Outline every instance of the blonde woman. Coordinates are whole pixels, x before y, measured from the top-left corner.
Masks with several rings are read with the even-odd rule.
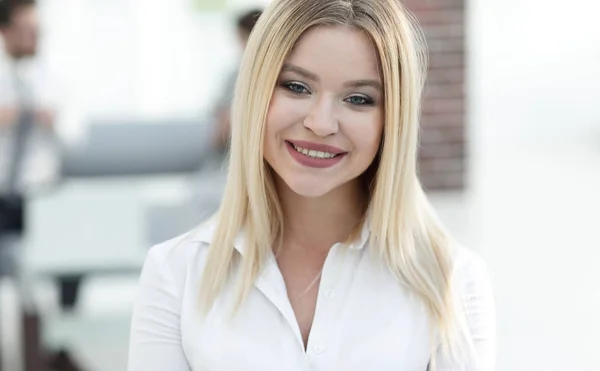
[[[140,291],[132,322],[129,371],[272,371],[293,370],[363,371],[367,370],[440,371],[494,370],[495,349],[494,305],[486,267],[480,258],[455,243],[436,218],[419,183],[416,170],[419,110],[426,60],[420,32],[401,2],[393,0],[274,0],[260,18],[250,38],[237,84],[233,107],[230,167],[224,200],[216,216],[192,232],[151,249],[142,273]]]

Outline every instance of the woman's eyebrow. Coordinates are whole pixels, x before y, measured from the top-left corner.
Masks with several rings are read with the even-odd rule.
[[[364,79],[360,80],[351,81],[344,83],[345,88],[346,87],[356,88],[366,86],[370,86],[380,91],[384,90],[380,81],[376,80],[367,79]]]
[[[319,77],[315,74],[305,69],[298,66],[291,64],[287,63],[282,67],[282,72],[294,72],[299,74],[306,78],[311,80],[315,82],[319,82]]]

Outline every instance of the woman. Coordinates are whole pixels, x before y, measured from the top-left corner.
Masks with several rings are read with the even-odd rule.
[[[464,248],[458,246],[436,220],[416,176],[419,107],[425,68],[424,50],[420,34],[404,7],[395,0],[275,0],[258,20],[245,53],[234,101],[230,166],[224,200],[217,216],[191,233],[151,249],[141,277],[141,288],[133,319],[129,371],[240,370],[345,370],[465,371],[494,369],[494,307],[487,271],[482,261]]]

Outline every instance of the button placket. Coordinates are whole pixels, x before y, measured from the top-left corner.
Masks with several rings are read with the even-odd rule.
[[[331,300],[335,295],[333,288],[334,281],[331,276],[332,270],[337,266],[336,253],[339,245],[335,244],[332,248],[325,262],[321,279],[319,293],[316,306],[315,316],[309,342],[309,347],[307,350],[312,369],[323,369],[325,358],[323,358],[325,351],[325,344],[328,338],[329,330],[328,331],[329,322],[332,312]]]
[[[318,355],[322,354],[325,350],[323,345],[321,343],[318,343],[314,344],[312,348],[313,348],[313,352]]]
[[[326,289],[323,294],[326,299],[332,299],[335,295],[335,290],[331,289]]]

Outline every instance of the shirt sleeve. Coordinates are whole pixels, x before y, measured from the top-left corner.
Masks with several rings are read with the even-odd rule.
[[[181,304],[181,289],[177,287],[170,268],[158,258],[154,247],[149,253],[144,264],[140,280],[138,296],[133,313],[130,338],[128,371],[191,371],[182,347],[180,322]]]
[[[473,353],[466,360],[460,363],[444,361],[438,354],[437,371],[494,371],[496,359],[496,324],[495,303],[489,271],[483,259],[470,252],[468,257],[465,261],[458,265],[457,274],[458,297],[461,302],[472,347]]]

